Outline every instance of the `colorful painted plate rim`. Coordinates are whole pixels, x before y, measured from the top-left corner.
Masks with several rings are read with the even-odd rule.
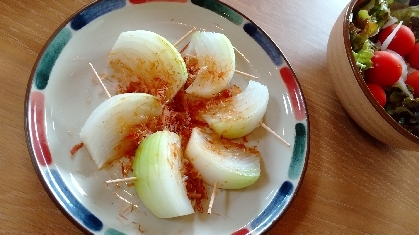
[[[118,0],[114,1],[108,0],[98,0],[85,6],[72,15],[61,24],[50,37],[39,54],[33,67],[27,86],[25,100],[25,128],[27,145],[32,163],[39,179],[48,195],[65,216],[84,233],[124,234],[109,227],[105,232],[103,222],[90,212],[77,200],[73,200],[71,206],[62,202],[66,197],[73,197],[71,192],[66,186],[58,170],[51,165],[51,158],[44,128],[44,97],[42,93],[43,80],[39,78],[40,66],[48,55],[48,48],[52,46],[64,47],[66,46],[54,41],[62,32],[64,28],[71,24],[74,29],[81,28],[96,18],[88,19],[81,17],[86,11],[95,12],[97,18],[121,7],[131,4],[145,4],[149,2],[165,2],[192,3],[220,15],[234,23],[238,15],[248,22],[242,27],[262,48],[269,56],[274,64],[279,60],[286,65],[284,70],[279,71],[289,93],[295,95],[290,98],[295,110],[296,119],[306,125],[296,125],[295,141],[300,141],[299,145],[293,147],[293,153],[299,154],[300,158],[292,159],[290,165],[299,163],[297,173],[293,173],[297,182],[295,186],[292,182],[286,181],[281,185],[273,199],[265,209],[244,227],[238,228],[234,235],[249,234],[259,234],[268,231],[286,212],[295,198],[304,178],[308,163],[310,148],[310,124],[304,96],[299,83],[286,57],[268,35],[250,19],[229,5],[216,0],[153,0]],[[221,10],[227,9],[235,14],[229,15]],[[108,8],[112,5],[113,9]]]

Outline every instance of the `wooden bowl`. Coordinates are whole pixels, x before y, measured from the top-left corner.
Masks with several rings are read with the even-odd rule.
[[[371,135],[385,144],[401,149],[408,150],[419,151],[419,138],[408,131],[395,121],[376,100],[370,92],[357,68],[355,60],[352,53],[348,26],[350,22],[351,13],[357,3],[363,0],[352,0],[342,12],[339,16],[333,27],[329,37],[327,49],[327,61],[331,79],[333,85],[337,96],[345,110],[356,123]]]

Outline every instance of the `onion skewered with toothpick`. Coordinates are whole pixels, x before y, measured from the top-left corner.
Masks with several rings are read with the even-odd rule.
[[[267,87],[255,81],[249,81],[248,87],[242,92],[225,100],[223,107],[216,105],[204,111],[202,117],[208,123],[210,127],[223,137],[232,138],[238,138],[246,135],[262,124],[265,129],[267,127],[261,121],[264,115],[269,97]],[[165,136],[165,133],[173,133],[169,136],[176,135],[176,133],[163,129],[147,137],[140,144],[137,151],[138,156],[134,162],[134,176],[127,179],[110,180],[106,183],[113,183],[131,180],[135,181],[137,193],[141,199],[152,212],[159,218],[167,218],[184,215],[190,213],[194,213],[189,210],[182,212],[177,212],[165,213],[158,209],[158,205],[151,203],[149,199],[154,197],[148,197],[156,194],[151,187],[146,188],[144,185],[151,185],[148,181],[150,178],[161,178],[160,170],[151,174],[149,170],[143,170],[148,167],[146,163],[155,159],[164,169],[163,159],[174,169],[180,172],[181,167],[172,167],[175,165],[172,160],[176,158],[180,158],[176,151],[170,148],[170,151],[163,151],[165,147],[169,146],[173,147],[173,143],[155,148],[155,154],[145,154],[141,152],[153,151],[151,147],[147,147],[145,151],[143,144],[150,143],[147,138],[157,135]],[[225,172],[218,178],[204,180],[209,184],[215,183],[214,193],[216,188],[231,189],[239,189],[252,185],[258,178],[260,173],[259,158],[259,154],[256,149],[249,157],[251,164],[240,165],[240,170],[244,170],[243,174],[236,171],[234,175],[234,170],[223,168],[218,169]],[[179,76],[175,82],[165,84],[177,86],[172,90],[166,89],[162,92],[170,91],[159,96],[159,98],[154,97],[161,102],[160,104],[162,107],[160,111],[164,110],[164,107],[170,104],[171,99],[178,93],[181,88],[178,88],[179,84],[184,84],[184,76]],[[194,151],[187,147],[185,154],[196,160],[196,151],[205,150],[204,146],[209,143],[202,141],[198,141],[196,135],[192,130],[192,137],[188,141],[196,147]],[[234,64],[228,68],[229,79],[227,76],[228,85],[234,71]],[[173,190],[167,190],[167,186],[155,189],[160,193]],[[213,93],[213,91],[205,95],[197,97],[212,97],[219,92]],[[204,173],[210,170],[196,166],[199,172]],[[231,119],[223,117],[230,116],[232,110],[235,114],[236,118]],[[177,64],[179,71],[183,71],[183,64]],[[150,156],[159,156],[162,152],[160,160],[148,157]],[[118,67],[118,63],[110,59],[110,63]],[[216,87],[216,89],[225,89],[225,84]],[[217,109],[221,110],[218,116],[213,112]],[[215,124],[220,121],[220,116],[224,123],[220,125]],[[234,160],[236,156],[225,158],[228,160]],[[214,148],[224,148],[226,146],[218,145]],[[214,198],[214,194],[211,198],[211,209]],[[165,207],[170,207],[173,201],[168,203]],[[116,72],[119,69],[113,66],[113,68]],[[123,57],[124,53],[117,52]],[[167,183],[172,179],[169,176]],[[193,85],[191,85],[185,89],[188,94],[187,89]],[[243,169],[250,166],[249,170]],[[123,69],[126,69],[125,65],[122,65]],[[171,176],[176,175],[172,171]],[[234,122],[238,123],[235,128]],[[106,87],[102,84],[103,87],[106,91]],[[242,115],[247,112],[249,115]],[[185,199],[184,192],[182,198]],[[110,55],[110,58],[116,55]],[[96,71],[94,75],[98,76]],[[256,97],[261,99],[252,99]],[[256,102],[258,106],[253,105]],[[205,164],[205,158],[202,162]],[[181,90],[180,94],[185,91]],[[237,153],[233,151],[233,155]],[[181,206],[186,208],[189,206]],[[144,169],[139,171],[139,168]],[[144,172],[149,172],[143,175]],[[146,31],[145,34],[150,33]],[[227,181],[231,183],[226,184]],[[213,121],[217,119],[219,121]],[[174,139],[170,137],[169,139]],[[234,58],[234,50],[233,55]]]

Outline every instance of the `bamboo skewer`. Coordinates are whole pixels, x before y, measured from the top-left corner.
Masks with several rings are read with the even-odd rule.
[[[106,87],[102,81],[100,77],[91,63],[89,63],[89,64],[95,75],[95,76],[100,83],[102,87],[106,93],[109,99],[110,97],[111,99],[111,96],[109,92]]]
[[[107,180],[106,182],[107,184],[112,183],[126,182],[135,181],[137,180],[137,177],[129,177],[127,178],[123,178],[111,180]]]
[[[196,31],[196,27],[194,27],[182,37],[175,43],[174,44],[173,43],[174,47],[176,47],[187,37],[191,34]]]
[[[247,77],[255,79],[258,79],[258,77],[244,72],[237,70],[235,70],[234,73]]]
[[[212,192],[210,201],[209,206],[207,213],[210,214],[212,213],[212,208],[214,201],[217,187],[218,183],[218,181],[216,181],[214,185],[213,190]]]
[[[262,127],[272,134],[281,141],[288,147],[292,146],[284,139],[275,132],[265,124],[264,123],[260,121],[260,123],[261,127]]]

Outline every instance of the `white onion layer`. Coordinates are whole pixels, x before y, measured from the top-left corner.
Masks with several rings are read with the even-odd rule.
[[[234,49],[229,39],[223,34],[211,32],[201,32],[197,31],[192,34],[189,45],[183,53],[186,59],[196,59],[197,63],[196,67],[199,69],[193,82],[186,90],[187,93],[206,98],[211,97],[227,87],[234,74],[235,68],[235,58]]]
[[[246,150],[245,148],[234,145],[229,145],[223,144],[211,136],[205,133],[198,128],[194,128],[186,148],[185,154],[190,160],[196,169],[199,171],[202,178],[205,182],[212,186],[218,181],[217,187],[223,189],[239,189],[250,186],[256,182],[260,175],[260,158],[258,153]]]
[[[392,25],[396,23],[398,20],[396,17],[391,16],[389,20],[382,26],[382,30],[383,29]]]
[[[408,67],[405,61],[401,55],[396,52],[393,51],[388,49],[387,51],[393,54],[397,59],[400,63],[402,68],[402,73],[400,79],[403,79],[401,80],[406,81],[408,72]]]
[[[102,103],[91,113],[81,130],[80,137],[84,145],[87,149],[91,157],[98,167],[101,168],[115,159],[121,156],[121,150],[133,146],[125,146],[130,143],[121,141],[128,135],[131,126],[140,124],[146,122],[150,118],[161,114],[162,106],[159,100],[155,97],[151,95],[142,93],[127,93],[113,96]]]
[[[266,111],[269,98],[268,88],[260,83],[250,80],[246,89],[237,95],[232,97],[221,103],[213,106],[206,111],[202,116],[204,119],[214,131],[225,138],[233,139],[242,137],[248,134],[258,127]]]
[[[381,50],[387,50],[387,49],[389,45],[393,39],[397,32],[400,28],[403,22],[404,21],[400,21],[399,23],[393,30],[389,35],[384,41],[381,46]]]
[[[405,61],[402,56],[401,57],[398,53],[391,50],[386,50],[391,53],[397,58],[401,65],[402,69],[402,73],[396,84],[398,84],[402,91],[411,98],[413,98],[413,94],[409,91],[405,83],[408,73],[408,67]]]
[[[182,155],[180,139],[177,134],[169,131],[159,131],[145,138],[140,145],[137,150],[133,166],[133,172],[137,179],[134,184],[137,194],[146,207],[158,218],[170,218],[195,213],[188,196],[181,171],[183,166],[181,161]]]

